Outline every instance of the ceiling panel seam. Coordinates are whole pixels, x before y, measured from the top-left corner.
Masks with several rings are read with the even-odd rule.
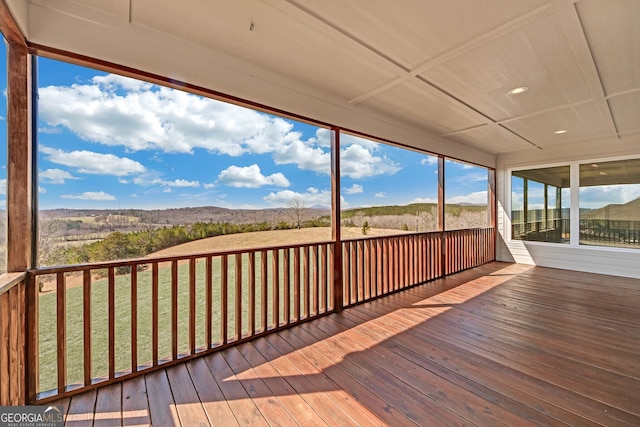
[[[123,21],[128,24],[132,23],[131,18],[131,0],[114,0],[115,4],[114,3],[114,8],[117,16]]]
[[[438,91],[449,98],[457,103],[464,108],[470,110],[479,115],[486,120],[488,125],[493,126],[498,125],[517,137],[531,145],[539,149],[542,149],[538,145],[508,128],[506,126],[500,125],[493,119],[484,113],[470,105],[466,103],[454,95],[448,92],[421,76],[416,76],[416,80]]]
[[[433,58],[429,59],[412,69],[407,71],[410,76],[417,77],[426,71],[458,57],[485,44],[495,40],[529,23],[550,15],[554,12],[551,4],[546,4],[514,19],[491,30],[473,38]],[[371,97],[379,94],[394,86],[389,84],[394,81],[398,84],[404,80],[393,79],[348,102],[355,104],[360,103]]]
[[[622,96],[632,94],[639,92],[640,92],[640,88],[633,88],[635,89],[631,89],[623,91],[612,93],[605,96],[606,99],[608,100],[613,98]]]
[[[394,66],[401,72],[398,74],[408,73],[409,69],[396,61],[371,45],[342,28],[298,3],[294,0],[283,0],[287,3],[296,8],[335,31],[359,45],[363,47]]]
[[[581,67],[586,73],[587,83],[594,94],[599,105],[605,112],[609,120],[606,120],[611,132],[618,140],[620,137],[610,106],[606,98],[606,95],[599,70],[581,18],[573,0],[554,0],[555,6],[562,26],[568,36],[573,34],[577,37],[569,39],[569,44],[575,57],[580,65],[585,65]],[[581,55],[579,50],[580,46],[585,54]]]
[[[518,116],[511,117],[506,119],[499,120],[494,123],[499,124],[506,124],[511,122],[533,117],[552,112],[560,111],[584,105],[589,103],[596,102],[596,98],[592,98],[558,106],[552,107],[545,109],[536,111],[531,113]]]

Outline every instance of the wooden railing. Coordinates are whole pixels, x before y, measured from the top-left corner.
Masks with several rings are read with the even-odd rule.
[[[579,228],[580,232],[579,239],[582,244],[590,244],[611,246],[624,247],[640,247],[640,221],[592,219],[581,218],[579,222]]]
[[[475,229],[454,230],[445,232],[444,267],[444,275],[448,275],[480,265],[490,262],[495,260],[495,237],[493,228],[477,228]]]
[[[108,383],[140,372],[226,346],[324,314],[331,310],[330,263],[333,242],[322,242],[312,244],[150,259],[141,259],[54,268],[44,268],[30,272],[32,286],[44,288],[37,298],[37,319],[33,319],[37,331],[31,344],[35,351],[29,353],[40,375],[33,375],[29,389],[37,392],[30,397],[36,400],[52,395],[62,396],[76,389]]]
[[[27,272],[27,331],[33,331],[27,339],[26,401],[41,403],[173,364],[332,312],[334,296],[342,294],[343,307],[353,305],[493,260],[493,228],[488,228],[355,239],[342,241],[342,254],[334,254],[335,242],[326,242],[161,258],[128,260],[104,263],[39,269]],[[334,280],[333,260],[338,257],[342,255],[342,280]]]
[[[441,260],[442,246],[442,233],[438,232],[410,234],[386,237],[365,238],[343,241],[343,305],[346,307],[413,286],[442,276]]]
[[[25,396],[24,392],[25,382],[25,347],[24,347],[26,332],[25,307],[25,273],[20,274],[11,274],[3,275],[4,282],[0,288],[0,406],[12,406],[25,404]]]

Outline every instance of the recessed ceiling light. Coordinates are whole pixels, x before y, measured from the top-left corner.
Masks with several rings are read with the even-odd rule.
[[[592,163],[591,166],[593,168],[598,168],[599,165],[595,163]]]
[[[603,176],[606,175],[607,175],[607,173],[603,171],[600,171],[599,174]]]
[[[516,87],[512,89],[507,92],[508,95],[515,95],[523,93],[527,91],[528,89],[528,87],[524,86],[519,86],[521,87]]]
[[[558,135],[561,134],[567,133],[568,131],[564,129],[560,130],[558,130],[553,132],[553,133]]]

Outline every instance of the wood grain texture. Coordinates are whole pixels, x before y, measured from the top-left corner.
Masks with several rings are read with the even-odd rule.
[[[89,425],[103,421],[107,407],[112,415],[105,421],[122,418],[124,425],[139,419],[141,425],[239,425],[443,425],[537,425],[552,426],[639,425],[640,416],[640,368],[637,363],[640,334],[640,280],[494,262],[297,325],[166,369],[122,382],[122,413],[117,407],[118,391],[91,391],[59,402],[68,405],[68,425]]]
[[[56,309],[57,331],[56,344],[57,342],[57,388],[59,394],[66,392],[67,366],[67,348],[66,325],[66,286],[64,273],[58,273],[56,276]]]
[[[32,183],[33,173],[31,127],[31,58],[24,47],[16,43],[10,43],[7,48],[7,178],[6,199],[7,203],[6,246],[6,268],[8,272],[23,272],[32,267],[34,262],[33,249],[31,244],[34,231],[32,222],[33,214],[33,187]]]
[[[186,255],[181,259],[173,257],[161,265],[170,269],[170,283],[159,284],[161,263],[157,260],[146,260],[143,264],[151,264],[151,364],[138,367],[137,350],[141,344],[137,332],[138,295],[137,270],[141,262],[128,260],[116,263],[38,269],[29,273],[29,280],[55,271],[58,287],[58,335],[56,343],[60,357],[58,396],[77,394],[79,390],[66,383],[66,345],[64,280],[66,276],[81,273],[83,278],[84,319],[84,388],[93,388],[96,379],[91,377],[92,365],[92,314],[106,309],[108,330],[108,383],[113,383],[120,376],[138,375],[167,363],[173,364],[181,358],[197,356],[201,351],[210,351],[306,320],[324,315],[328,312],[334,289],[331,283],[333,248],[332,243],[313,243],[305,245],[296,245],[270,250],[264,249],[226,252],[215,256],[210,254]],[[419,274],[420,269],[433,272],[425,279],[437,278],[438,255],[447,254],[446,275],[493,260],[493,229],[472,229],[378,237],[366,237],[344,241],[342,247],[344,267],[343,308],[359,304],[390,293],[420,285],[425,278]],[[130,299],[131,314],[128,340],[131,344],[130,365],[116,374],[116,273],[119,268],[130,268],[133,273],[129,278],[130,291],[123,295]],[[170,352],[167,359],[159,360],[160,286],[170,285],[170,320]],[[106,301],[91,301],[92,272],[104,270],[106,265],[108,293]],[[196,315],[198,283],[205,274],[205,320]],[[202,326],[195,322],[203,322],[207,345],[205,349],[196,348],[196,331]],[[260,253],[260,303],[256,302],[256,253]],[[187,288],[188,312],[180,314],[179,289]],[[217,321],[214,321],[214,286],[218,287],[219,301],[215,301]],[[180,282],[180,268],[189,268],[184,283]],[[221,327],[214,343],[212,327],[216,322]],[[446,252],[437,252],[443,234]],[[204,261],[206,265],[204,273],[195,266]],[[179,342],[186,337],[186,348],[178,348]],[[430,247],[428,255],[419,254],[426,247]],[[44,395],[37,398],[49,401],[53,397]],[[260,315],[260,328],[255,327]],[[187,325],[180,331],[180,324]]]

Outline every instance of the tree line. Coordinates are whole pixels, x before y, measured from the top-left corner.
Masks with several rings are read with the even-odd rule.
[[[260,223],[242,224],[223,222],[200,222],[184,225],[165,226],[130,232],[114,231],[102,240],[77,246],[60,247],[48,252],[47,258],[39,260],[41,265],[61,265],[80,264],[142,257],[166,248],[193,241],[222,235],[261,231],[290,229],[298,226],[288,222],[282,221],[274,225],[270,222],[266,221]],[[327,218],[319,218],[314,220],[306,221],[301,225],[304,227],[328,226]]]

